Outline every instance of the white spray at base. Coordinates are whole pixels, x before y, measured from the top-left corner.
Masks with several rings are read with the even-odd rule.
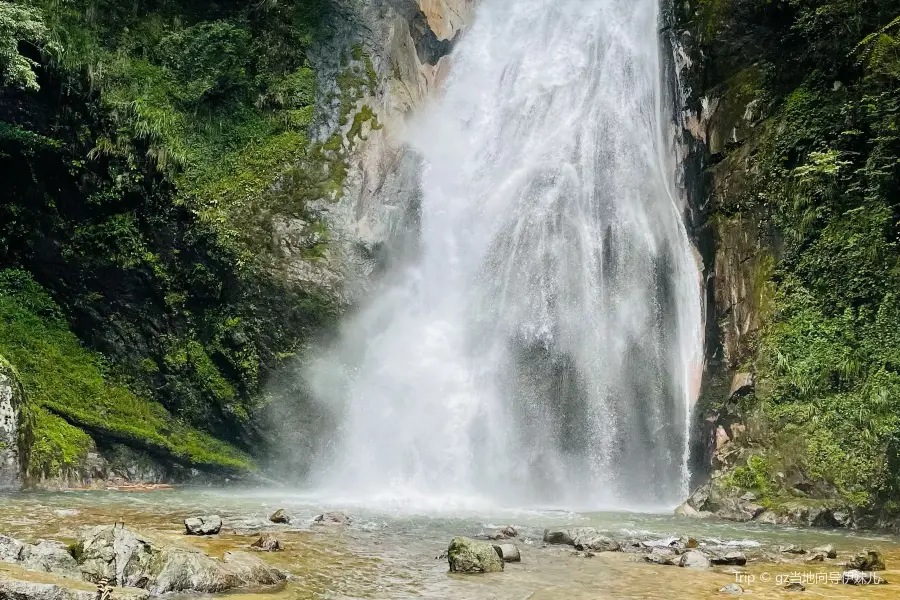
[[[444,93],[420,114],[409,140],[423,158],[420,243],[416,255],[399,261],[379,292],[344,325],[340,342],[306,374],[319,400],[338,413],[341,426],[315,470],[314,483],[345,497],[419,501],[423,498],[484,498],[517,506],[618,507],[658,506],[676,503],[688,493],[688,432],[695,374],[702,359],[700,289],[697,268],[675,198],[673,153],[665,137],[657,0],[482,0],[475,22],[457,46]]]

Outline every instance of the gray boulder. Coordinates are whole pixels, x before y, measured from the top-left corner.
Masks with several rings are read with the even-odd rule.
[[[219,593],[235,588],[269,586],[283,582],[288,575],[268,565],[257,557],[246,552],[226,552],[221,562],[200,552],[176,548],[170,548],[156,554],[150,566],[152,581],[149,588],[152,595],[188,591],[207,593]]]
[[[89,530],[80,538],[75,551],[83,578],[96,583],[101,579],[107,579],[114,585],[121,587],[131,587],[146,588],[149,582],[148,568],[154,552],[150,540],[122,526],[98,526]]]
[[[448,556],[449,568],[451,572],[466,573],[483,573],[498,572],[504,570],[504,563],[500,556],[491,544],[480,542],[464,537],[454,537],[448,549]]]
[[[733,566],[744,566],[747,562],[747,558],[742,552],[732,551],[721,555],[713,556],[710,560],[711,564],[722,566],[728,565]]]
[[[66,546],[60,542],[41,540],[37,545],[24,545],[21,555],[21,565],[27,569],[57,574],[65,577],[76,578],[80,576],[77,562],[68,551]]]
[[[690,568],[708,568],[710,565],[710,560],[705,554],[697,550],[688,550],[681,555],[678,566]]]
[[[880,552],[873,550],[868,550],[854,556],[846,565],[847,569],[851,570],[868,571],[872,571],[885,570],[885,564],[883,556]]]
[[[786,554],[794,554],[798,555],[805,554],[808,552],[806,550],[798,546],[792,544],[790,545],[783,545],[778,548],[779,552]]]
[[[502,528],[496,530],[492,533],[488,535],[488,539],[495,540],[502,540],[515,538],[518,536],[518,532],[513,526],[509,525]]]
[[[595,528],[585,527],[573,527],[575,528],[557,529],[545,529],[543,541],[550,544],[570,545],[579,550],[610,551],[620,551],[621,547],[615,540],[598,532]]]
[[[677,560],[680,559],[674,549],[663,547],[656,547],[646,556],[643,558],[648,562],[661,565],[675,565]]]
[[[271,533],[263,533],[259,539],[251,545],[251,549],[270,552],[275,551],[282,551],[284,548],[280,541]]]
[[[513,544],[495,544],[493,547],[497,553],[504,562],[521,562],[521,555],[518,547]]]
[[[316,516],[312,525],[320,526],[343,525],[350,525],[352,522],[352,518],[344,513],[340,512],[327,512]]]
[[[220,532],[222,525],[222,519],[217,515],[210,515],[185,519],[184,523],[187,535],[214,535]]]
[[[24,543],[14,538],[4,535],[0,535],[0,561],[10,563],[18,563],[21,559],[22,551],[25,546]]]
[[[278,509],[268,518],[272,523],[281,524],[290,524],[293,518],[283,509]]]
[[[97,589],[85,584],[80,584],[72,581],[53,583],[14,579],[8,576],[0,577],[0,598],[7,600],[97,600]],[[116,588],[115,599],[120,600],[145,600],[150,596],[148,591],[129,588]]]

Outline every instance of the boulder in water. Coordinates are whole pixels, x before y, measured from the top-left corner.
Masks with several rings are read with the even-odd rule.
[[[500,540],[516,538],[518,536],[518,532],[512,525],[508,525],[504,527],[496,530],[488,536],[489,539],[494,540]]]
[[[675,565],[679,555],[673,549],[665,547],[655,547],[644,559],[648,562],[661,565]]]
[[[282,551],[284,548],[280,541],[271,533],[263,533],[259,539],[251,545],[251,548],[262,551],[272,552],[273,551]]]
[[[796,545],[790,544],[792,545],[783,545],[778,548],[779,552],[786,554],[794,554],[798,555],[805,554],[808,552],[806,550]]]
[[[513,544],[495,544],[493,547],[497,553],[504,562],[521,562],[521,555],[517,546]]]
[[[719,592],[728,594],[737,595],[743,594],[744,592],[743,588],[739,585],[735,583],[730,583],[719,589]]]
[[[564,529],[545,529],[543,541],[550,544],[571,545],[580,550],[609,551],[620,551],[621,547],[616,541],[609,537],[602,534],[594,528],[586,527],[576,527]]]
[[[806,590],[805,585],[800,582],[789,582],[782,588],[786,591],[802,592]]]
[[[874,571],[885,570],[885,564],[883,556],[880,552],[873,550],[868,550],[854,556],[851,560],[847,562],[846,566],[849,570]]]
[[[349,525],[353,522],[351,517],[342,512],[326,512],[315,517],[313,525],[319,526],[342,525]]]
[[[744,566],[747,562],[747,557],[741,552],[733,551],[732,552],[728,552],[722,555],[715,556],[710,559],[711,564],[722,566],[728,565],[733,566]]]
[[[269,517],[269,521],[273,523],[280,524],[290,524],[293,518],[283,509],[278,509]]]
[[[681,555],[678,566],[690,568],[708,568],[710,565],[710,560],[705,554],[697,550],[689,550]]]
[[[466,573],[485,573],[503,571],[504,563],[494,546],[488,543],[480,542],[464,537],[454,537],[448,549],[448,556],[449,568],[451,572]]]
[[[835,550],[833,545],[829,544],[823,546],[817,547],[812,550],[813,553],[820,553],[822,554],[826,557],[824,558],[833,559],[837,558],[837,553]]]
[[[214,535],[220,532],[222,525],[222,519],[217,515],[210,515],[185,519],[184,523],[187,535]]]

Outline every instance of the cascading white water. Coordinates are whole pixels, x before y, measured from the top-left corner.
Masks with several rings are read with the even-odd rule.
[[[313,368],[314,389],[339,406],[341,426],[330,453],[319,465],[320,484],[359,494],[489,496],[508,502],[607,507],[673,503],[687,493],[687,429],[692,394],[690,378],[702,359],[699,276],[675,197],[672,152],[664,136],[657,0],[482,0],[473,26],[456,47],[445,91],[414,123],[409,141],[423,157],[420,243],[415,257],[405,257],[366,307],[345,325],[340,344]]]

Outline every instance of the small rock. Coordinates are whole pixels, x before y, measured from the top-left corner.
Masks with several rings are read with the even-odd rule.
[[[710,566],[710,562],[706,555],[699,551],[695,550],[689,550],[682,554],[678,566],[690,568],[707,568]]]
[[[792,554],[796,554],[798,555],[807,553],[808,552],[804,549],[795,545],[786,545],[784,546],[779,546],[778,550],[782,553]]]
[[[504,564],[493,545],[463,537],[454,537],[447,551],[450,572],[463,573],[486,573],[503,571]]]
[[[711,564],[716,565],[744,566],[748,562],[746,557],[742,552],[734,551],[732,552],[728,552],[723,555],[715,556],[710,559]]]
[[[814,548],[811,552],[824,554],[826,558],[831,559],[837,558],[837,554],[832,544],[830,544]]]
[[[826,554],[823,552],[812,551],[808,557],[807,556],[806,562],[810,563],[819,562],[824,562],[826,558]]]
[[[888,582],[873,572],[867,572],[853,569],[843,572],[841,582],[842,584],[855,585],[885,584]]]
[[[675,562],[678,557],[677,553],[672,548],[656,547],[646,556],[643,558],[648,562],[661,565],[675,565]]]
[[[874,571],[885,570],[885,564],[883,556],[880,552],[874,550],[870,550],[858,554],[848,561],[846,566],[849,570],[870,571]]]
[[[690,505],[688,501],[685,501],[674,510],[674,516],[693,518],[701,518],[701,514],[694,507]]]
[[[518,547],[513,544],[495,544],[493,547],[497,553],[504,562],[521,562],[521,556]]]
[[[269,517],[269,521],[273,523],[280,524],[290,524],[293,518],[283,509],[278,509]]]
[[[743,594],[744,592],[743,588],[739,585],[735,583],[731,583],[719,589],[719,593],[725,593],[735,595]]]
[[[251,548],[266,552],[281,551],[285,548],[283,546],[280,542],[272,533],[263,533],[259,539],[251,545]]]
[[[567,529],[546,529],[543,538],[545,543],[554,544],[572,545],[579,550],[608,551],[620,551],[621,547],[616,541],[598,532],[595,528],[585,527],[576,527]]]
[[[699,543],[695,538],[689,537],[681,538],[681,542],[684,548],[689,549],[694,549],[699,547]]]
[[[217,515],[205,516],[185,519],[184,523],[187,535],[214,535],[220,532],[222,525],[222,519]]]
[[[352,522],[352,518],[344,513],[340,512],[326,512],[315,517],[313,524],[318,526],[341,525],[350,525]]]
[[[785,591],[789,591],[802,592],[806,590],[805,585],[799,582],[791,582],[786,584],[783,588]]]
[[[508,525],[495,531],[487,537],[492,540],[500,540],[516,538],[518,536],[518,532],[515,527]]]

